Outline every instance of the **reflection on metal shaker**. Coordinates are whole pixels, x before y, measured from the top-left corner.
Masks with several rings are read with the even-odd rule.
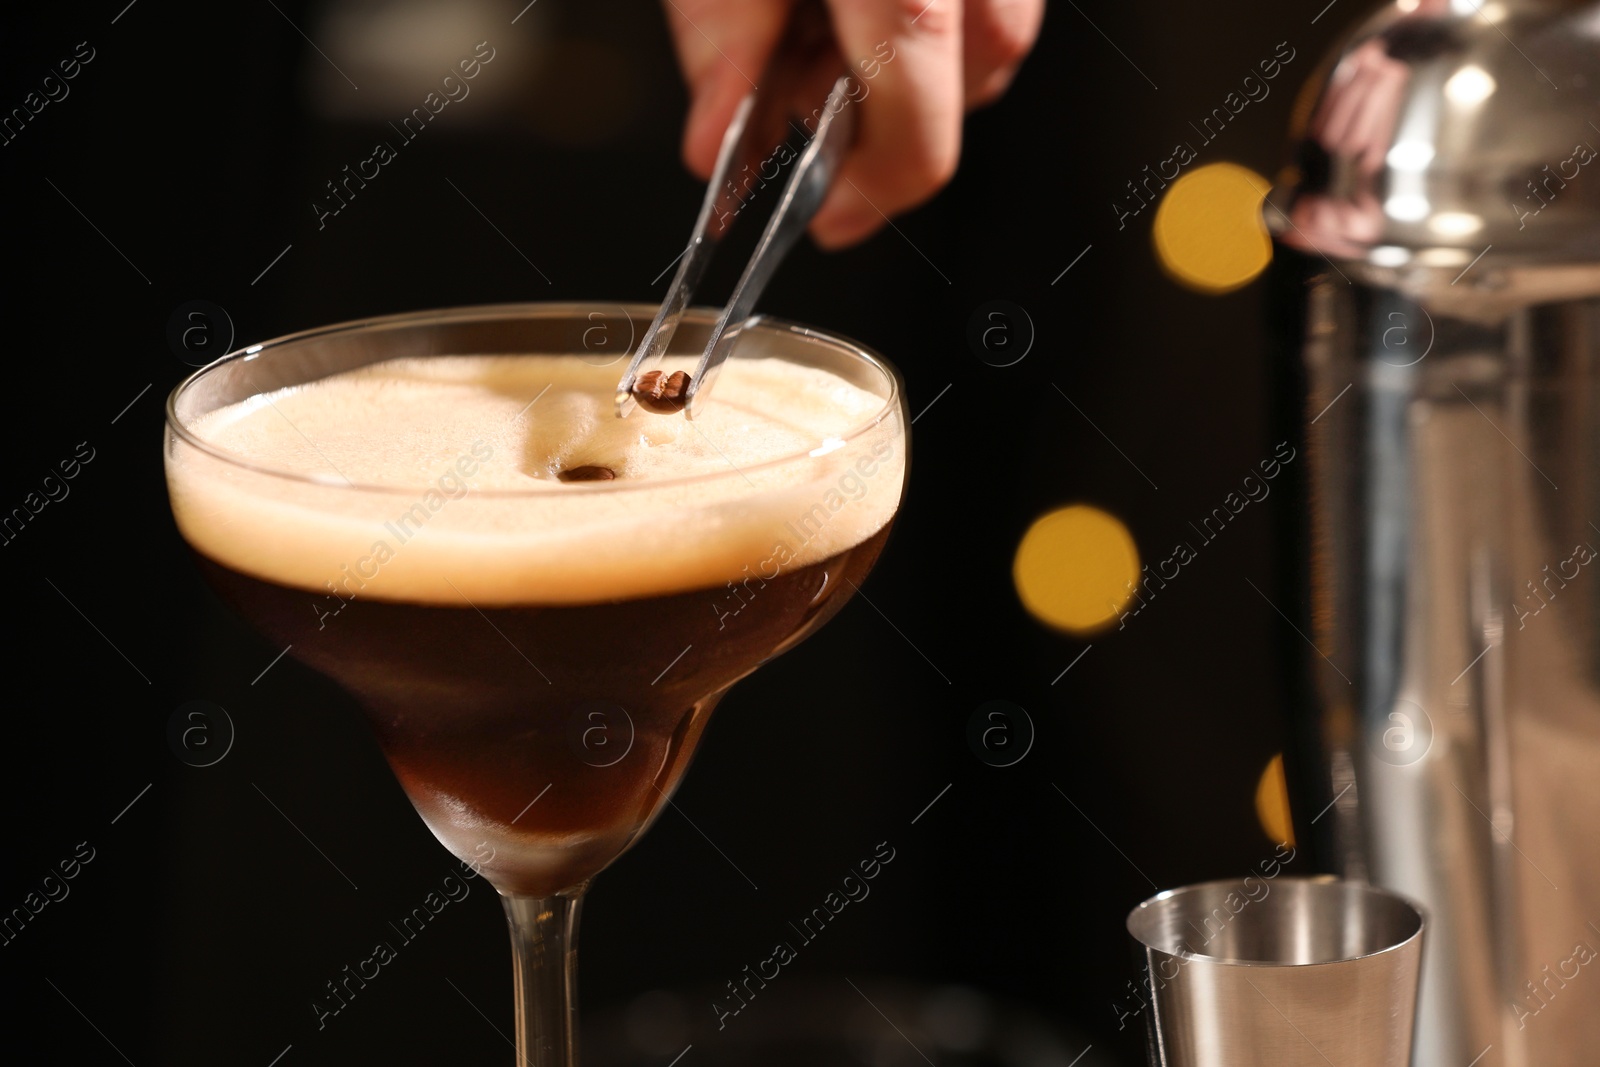
[[[1299,537],[1299,612],[1306,637],[1298,757],[1289,762],[1299,830],[1328,868],[1407,894],[1429,910],[1414,1063],[1419,1067],[1588,1067],[1600,1052],[1600,716],[1600,484],[1600,165],[1600,4],[1553,0],[1397,0],[1359,28],[1305,99],[1295,155],[1264,208],[1278,245],[1278,272],[1298,293],[1286,310],[1296,346],[1308,484]]]

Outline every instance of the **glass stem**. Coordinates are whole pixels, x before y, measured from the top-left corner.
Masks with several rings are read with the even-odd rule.
[[[576,972],[577,927],[583,887],[550,897],[501,896],[510,929],[513,951],[516,1010],[516,1038],[519,1067],[577,1067],[577,997]]]

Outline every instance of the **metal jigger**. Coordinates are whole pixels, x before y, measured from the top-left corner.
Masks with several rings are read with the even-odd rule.
[[[1424,921],[1418,909],[1396,895],[1355,882],[1286,877],[1205,883],[1159,894],[1132,910],[1126,923],[1140,950],[1151,1067],[1402,1067],[1409,1065]]]
[[[1297,542],[1300,587],[1291,613],[1305,636],[1298,741],[1288,760],[1299,837],[1342,874],[1403,892],[1427,908],[1430,924],[1417,1026],[1416,1067],[1592,1067],[1600,1053],[1600,638],[1600,302],[1600,5],[1549,0],[1397,0],[1348,38],[1301,104],[1296,156],[1264,208],[1278,245],[1275,268],[1290,290],[1274,305],[1302,358],[1293,365],[1308,484]]]

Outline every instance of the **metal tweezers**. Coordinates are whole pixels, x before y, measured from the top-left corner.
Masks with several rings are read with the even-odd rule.
[[[709,336],[684,398],[684,412],[692,420],[703,407],[721,368],[736,345],[743,326],[760,320],[750,316],[754,303],[825,198],[853,136],[855,118],[847,93],[848,74],[835,80],[823,106],[813,113],[816,128],[802,150],[788,148],[788,134],[805,131],[787,111],[793,100],[793,71],[797,64],[796,49],[782,46],[763,78],[764,89],[755,90],[742,101],[727,130],[691,238],[665,298],[618,385],[615,404],[618,417],[627,417],[635,408],[634,384],[663,359],[691,298],[721,240],[744,205],[771,182],[766,173],[787,164],[793,167],[759,242]],[[749,173],[742,196],[731,176]]]

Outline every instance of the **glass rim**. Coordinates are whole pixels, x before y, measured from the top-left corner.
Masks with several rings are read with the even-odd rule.
[[[420,326],[436,323],[571,317],[578,321],[593,312],[622,310],[625,316],[653,320],[659,305],[609,302],[534,302],[457,306],[366,317],[294,332],[238,348],[185,376],[168,394],[165,409],[166,428],[184,443],[230,466],[277,478],[325,488],[380,493],[414,493],[430,488],[432,484],[364,484],[322,475],[275,469],[219,447],[191,432],[176,411],[181,397],[210,373],[229,363],[258,358],[271,350],[316,338],[350,335],[399,326]],[[826,344],[881,374],[890,388],[883,404],[867,418],[825,439],[847,443],[871,431],[903,406],[904,388],[899,372],[885,357],[866,345],[834,332],[759,313],[747,320],[743,328],[758,335],[799,335],[809,342]],[[679,477],[644,481],[563,483],[563,492],[627,493],[700,484],[775,468],[812,457],[815,447],[740,467]],[[557,490],[542,486],[538,488],[473,490],[472,496],[491,498],[539,498]],[[696,305],[685,310],[684,321],[714,322],[721,309]]]
[[[1370,951],[1339,955],[1326,959],[1297,963],[1275,960],[1240,959],[1173,947],[1156,942],[1147,925],[1150,916],[1182,906],[1181,902],[1207,892],[1238,887],[1251,876],[1195,883],[1162,891],[1142,901],[1130,910],[1125,920],[1126,931],[1142,950],[1182,960],[1222,967],[1263,968],[1298,968],[1349,964],[1403,951],[1423,936],[1428,926],[1427,912],[1417,901],[1397,891],[1360,881],[1322,875],[1281,875],[1275,878],[1256,876],[1262,882],[1304,887],[1304,891],[1315,893],[1358,893],[1369,901],[1379,900],[1405,910],[1407,927],[1414,919],[1415,925],[1403,936],[1387,938],[1381,946]]]

